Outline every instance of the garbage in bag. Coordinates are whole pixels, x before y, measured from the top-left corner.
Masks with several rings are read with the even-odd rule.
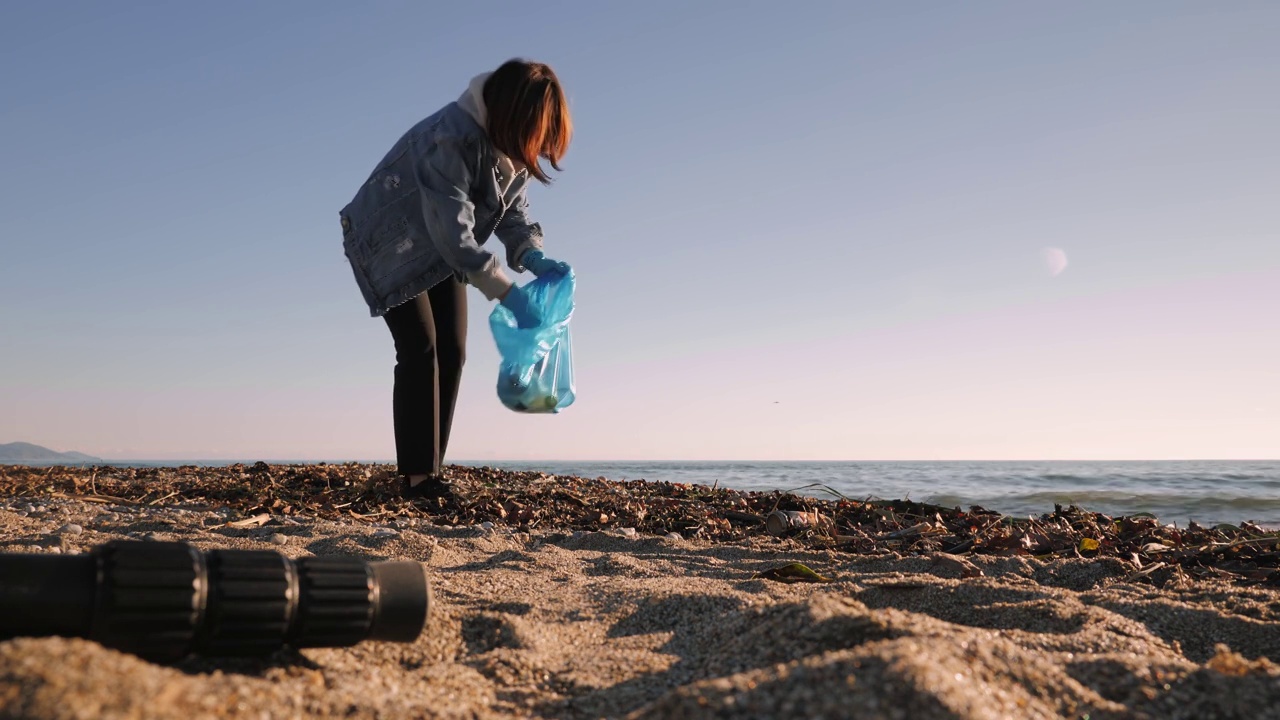
[[[569,322],[573,314],[575,278],[572,271],[565,274],[552,274],[535,279],[523,287],[529,295],[532,304],[540,310],[542,321],[537,327],[519,328],[512,312],[499,304],[490,315],[490,324],[501,359],[497,387],[498,397],[508,409],[525,413],[556,413],[571,405],[575,397]]]

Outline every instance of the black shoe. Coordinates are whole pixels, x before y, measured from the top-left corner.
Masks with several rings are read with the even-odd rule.
[[[416,485],[410,485],[407,477],[402,479],[402,496],[410,499],[419,498],[451,500],[454,496],[452,486],[436,475],[426,479]]]

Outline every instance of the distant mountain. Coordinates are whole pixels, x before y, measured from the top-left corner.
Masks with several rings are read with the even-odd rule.
[[[22,442],[17,442],[6,444],[0,444],[0,464],[55,464],[59,463],[76,464],[102,462],[102,459],[79,452],[59,452],[34,444]]]

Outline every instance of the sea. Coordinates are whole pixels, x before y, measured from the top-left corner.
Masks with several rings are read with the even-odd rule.
[[[974,505],[1016,516],[1034,516],[1053,511],[1055,505],[1074,505],[1113,516],[1140,513],[1154,513],[1161,521],[1183,526],[1192,521],[1205,525],[1249,521],[1280,530],[1280,461],[970,462],[458,462],[464,464],[595,478],[693,483],[745,490],[788,491],[825,498],[876,499],[906,499],[967,509]],[[182,462],[114,462],[118,465],[178,465]],[[199,461],[190,464],[223,465],[228,461]]]

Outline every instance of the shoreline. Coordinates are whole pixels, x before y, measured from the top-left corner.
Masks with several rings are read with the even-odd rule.
[[[810,522],[784,535],[808,547],[860,554],[872,553],[1018,556],[1040,558],[1119,558],[1156,584],[1187,578],[1224,578],[1241,585],[1280,586],[1280,532],[1250,523],[1176,526],[1147,513],[1112,517],[1069,505],[1029,518],[1012,517],[976,506],[967,510],[905,500],[837,500],[780,492],[747,491],[662,481],[593,479],[482,467],[448,466],[447,475],[457,492],[450,500],[402,499],[393,465],[360,463],[283,465],[261,463],[220,466],[132,467],[0,466],[0,496],[27,495],[129,505],[165,504],[200,509],[223,508],[249,516],[312,517],[374,523],[396,519],[421,519],[443,526],[476,526],[484,523],[519,530],[601,531],[619,529],[646,535],[677,535],[685,539],[729,541],[770,535],[765,519],[774,510],[802,512]]]
[[[488,467],[507,472],[539,472],[562,476],[656,481],[726,487],[746,491],[795,493],[825,499],[879,500],[910,499],[947,507],[979,505],[1014,517],[1038,516],[1058,505],[1073,505],[1114,516],[1146,512],[1155,514],[1164,522],[1184,526],[1193,521],[1206,526],[1249,520],[1268,530],[1280,530],[1280,501],[1271,490],[1280,479],[1280,461],[1183,462],[1161,461],[1124,463],[1051,461],[978,463],[932,462],[862,463],[797,462],[599,462],[467,461],[454,464],[472,467]],[[149,468],[253,466],[257,458],[246,461],[219,459],[168,461],[88,463],[80,462],[60,463],[80,469],[107,468]],[[355,464],[392,468],[386,460],[312,461],[262,459],[270,466],[307,466]],[[25,463],[47,468],[58,463]]]
[[[1280,590],[1270,586],[1274,534],[1257,536],[1246,528],[1172,530],[1147,517],[1107,518],[1068,508],[1030,521],[904,502],[859,503],[638,481],[615,482],[452,467],[460,498],[450,504],[400,500],[386,465],[271,466],[264,464],[211,469],[0,468],[0,551],[78,553],[115,537],[186,541],[200,547],[268,548],[288,555],[343,554],[426,562],[436,599],[430,624],[415,644],[363,643],[352,648],[285,652],[264,660],[190,659],[175,667],[154,665],[82,640],[51,638],[0,641],[0,715],[37,718],[230,717],[680,718],[684,717],[1143,718],[1280,718],[1280,634]],[[787,537],[773,537],[755,520],[772,508],[817,511],[825,521]],[[788,562],[803,562],[831,582],[774,582],[767,572]],[[1080,539],[1098,535],[1098,548],[1081,550]]]

